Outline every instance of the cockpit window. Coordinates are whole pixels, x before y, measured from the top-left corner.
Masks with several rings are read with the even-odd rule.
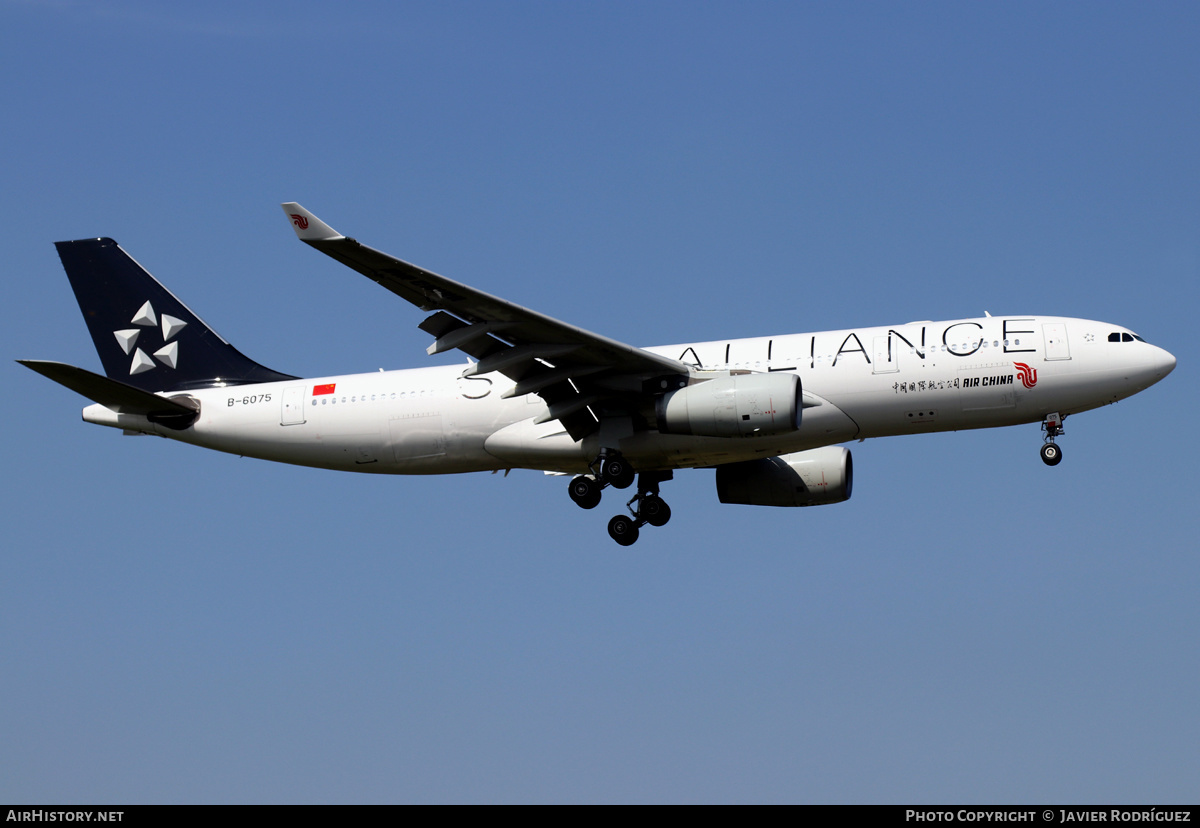
[[[1131,342],[1135,340],[1132,335],[1128,333],[1122,333],[1122,342]]]
[[[1136,340],[1142,342],[1146,342],[1143,338],[1136,334],[1133,334],[1133,338]]]
[[[1119,342],[1121,339],[1119,332],[1113,332],[1108,335],[1108,342]]]
[[[1146,342],[1143,338],[1137,335],[1126,332],[1111,332],[1108,336],[1108,342],[1128,342],[1137,341]]]

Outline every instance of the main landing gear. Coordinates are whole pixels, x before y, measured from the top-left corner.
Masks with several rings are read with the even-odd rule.
[[[608,522],[608,533],[621,546],[630,546],[638,540],[640,527],[644,525],[663,526],[670,520],[671,509],[659,494],[659,484],[673,476],[671,471],[642,472],[638,478],[638,490],[636,495],[626,503],[631,516],[617,515]],[[607,454],[598,459],[599,469],[597,474],[577,476],[571,480],[568,491],[572,500],[582,508],[591,509],[599,504],[603,489],[610,485],[620,489],[628,488],[634,482],[635,470],[620,454]]]
[[[659,496],[659,484],[672,477],[672,473],[668,472],[642,472],[639,477],[638,493],[626,503],[632,517],[618,514],[609,521],[608,530],[610,537],[622,546],[630,546],[638,540],[640,527],[644,525],[663,526],[670,520],[671,514],[670,506]]]
[[[1055,438],[1063,434],[1062,419],[1058,413],[1052,413],[1046,417],[1042,424],[1042,429],[1045,433],[1044,443],[1040,451],[1041,460],[1048,466],[1056,466],[1062,461],[1062,453],[1060,448],[1055,442]]]
[[[595,470],[593,474],[576,476],[569,484],[569,495],[576,504],[585,509],[591,509],[598,505],[601,499],[602,490],[610,485],[619,489],[627,489],[635,480],[635,470],[619,453],[603,454],[592,466]]]

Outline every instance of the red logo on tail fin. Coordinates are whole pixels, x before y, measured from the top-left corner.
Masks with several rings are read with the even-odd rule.
[[[304,216],[300,214],[290,214],[293,224],[301,230],[307,229],[309,225],[308,219]]]

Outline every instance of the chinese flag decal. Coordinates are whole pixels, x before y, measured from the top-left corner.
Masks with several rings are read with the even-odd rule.
[[[336,383],[330,383],[332,384],[317,385],[313,387],[313,396],[327,395],[335,393]]]

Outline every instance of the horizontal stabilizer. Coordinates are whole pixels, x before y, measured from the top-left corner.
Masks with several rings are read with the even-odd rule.
[[[21,364],[54,381],[117,413],[143,415],[154,421],[181,428],[190,424],[198,416],[198,404],[188,397],[169,399],[68,364],[52,361],[28,360],[16,360]]]

